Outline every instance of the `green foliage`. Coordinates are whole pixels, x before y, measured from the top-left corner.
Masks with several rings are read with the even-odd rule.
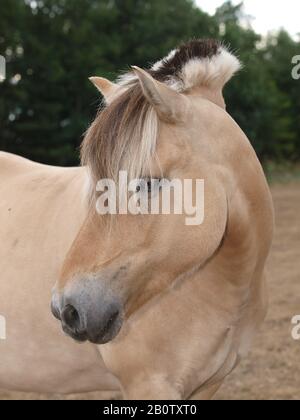
[[[262,159],[300,159],[300,82],[291,78],[291,58],[300,53],[300,45],[291,39],[287,33],[282,31],[277,36],[270,36],[262,46],[260,37],[250,28],[245,27],[246,18],[243,14],[241,5],[235,7],[228,1],[211,17],[197,8],[191,0],[0,0],[0,53],[7,58],[7,80],[0,84],[0,148],[46,163],[62,165],[78,164],[78,148],[84,132],[93,118],[100,102],[88,80],[90,75],[100,75],[113,79],[120,71],[125,70],[131,65],[147,66],[163,56],[177,44],[193,37],[219,37],[240,56],[245,68],[226,88],[225,93],[229,111],[249,136],[257,152]]]

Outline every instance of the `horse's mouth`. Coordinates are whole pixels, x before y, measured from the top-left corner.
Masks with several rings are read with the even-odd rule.
[[[72,338],[72,339],[78,343],[83,343],[88,341],[93,344],[99,345],[103,345],[108,343],[112,341],[118,334],[121,328],[121,323],[116,329],[115,327],[113,331],[111,330],[105,332],[101,331],[98,335],[92,336],[89,337],[87,333],[85,332],[74,332],[69,330],[68,327],[62,324],[62,328],[65,334]]]
[[[75,341],[79,343],[83,343],[89,340],[86,333],[84,332],[72,332],[66,325],[62,324],[62,328],[65,334],[70,337]]]

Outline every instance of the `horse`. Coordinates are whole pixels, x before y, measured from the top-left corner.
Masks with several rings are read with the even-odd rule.
[[[241,66],[239,59],[216,40],[196,39],[179,46],[164,58],[145,69],[134,66],[114,82],[97,76],[90,79],[104,97],[104,104],[86,133],[81,148],[82,166],[75,168],[51,167],[2,152],[0,168],[1,247],[0,312],[6,321],[6,340],[0,340],[0,387],[8,390],[68,393],[95,391],[121,392],[123,399],[211,399],[251,346],[253,339],[266,315],[268,305],[265,264],[270,250],[273,233],[273,207],[269,188],[259,161],[247,137],[226,110],[223,88]],[[101,179],[117,179],[120,169],[128,172],[130,179],[180,179],[205,180],[204,221],[199,225],[187,226],[183,214],[124,214],[100,215],[95,205],[99,196],[96,183]]]

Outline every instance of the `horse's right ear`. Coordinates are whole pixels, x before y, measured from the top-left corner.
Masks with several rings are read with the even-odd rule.
[[[117,84],[111,82],[107,79],[100,77],[90,77],[89,79],[104,97],[106,101],[110,101],[109,100],[116,92],[119,88]]]
[[[132,66],[133,71],[138,78],[145,96],[148,101],[154,108],[161,119],[170,122],[174,123],[185,120],[188,104],[187,98],[183,94],[179,93],[167,86],[167,85],[156,80],[146,71],[136,66]]]

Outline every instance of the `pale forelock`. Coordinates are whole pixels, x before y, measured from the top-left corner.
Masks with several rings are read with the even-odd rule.
[[[133,179],[151,176],[151,162],[155,154],[158,131],[158,118],[154,109],[145,99],[139,83],[136,81],[127,86],[127,89],[110,104],[100,111],[87,133],[82,146],[82,163],[89,167],[93,184],[102,179],[108,178],[118,182],[118,176],[120,171],[126,170],[128,174],[129,179]]]

